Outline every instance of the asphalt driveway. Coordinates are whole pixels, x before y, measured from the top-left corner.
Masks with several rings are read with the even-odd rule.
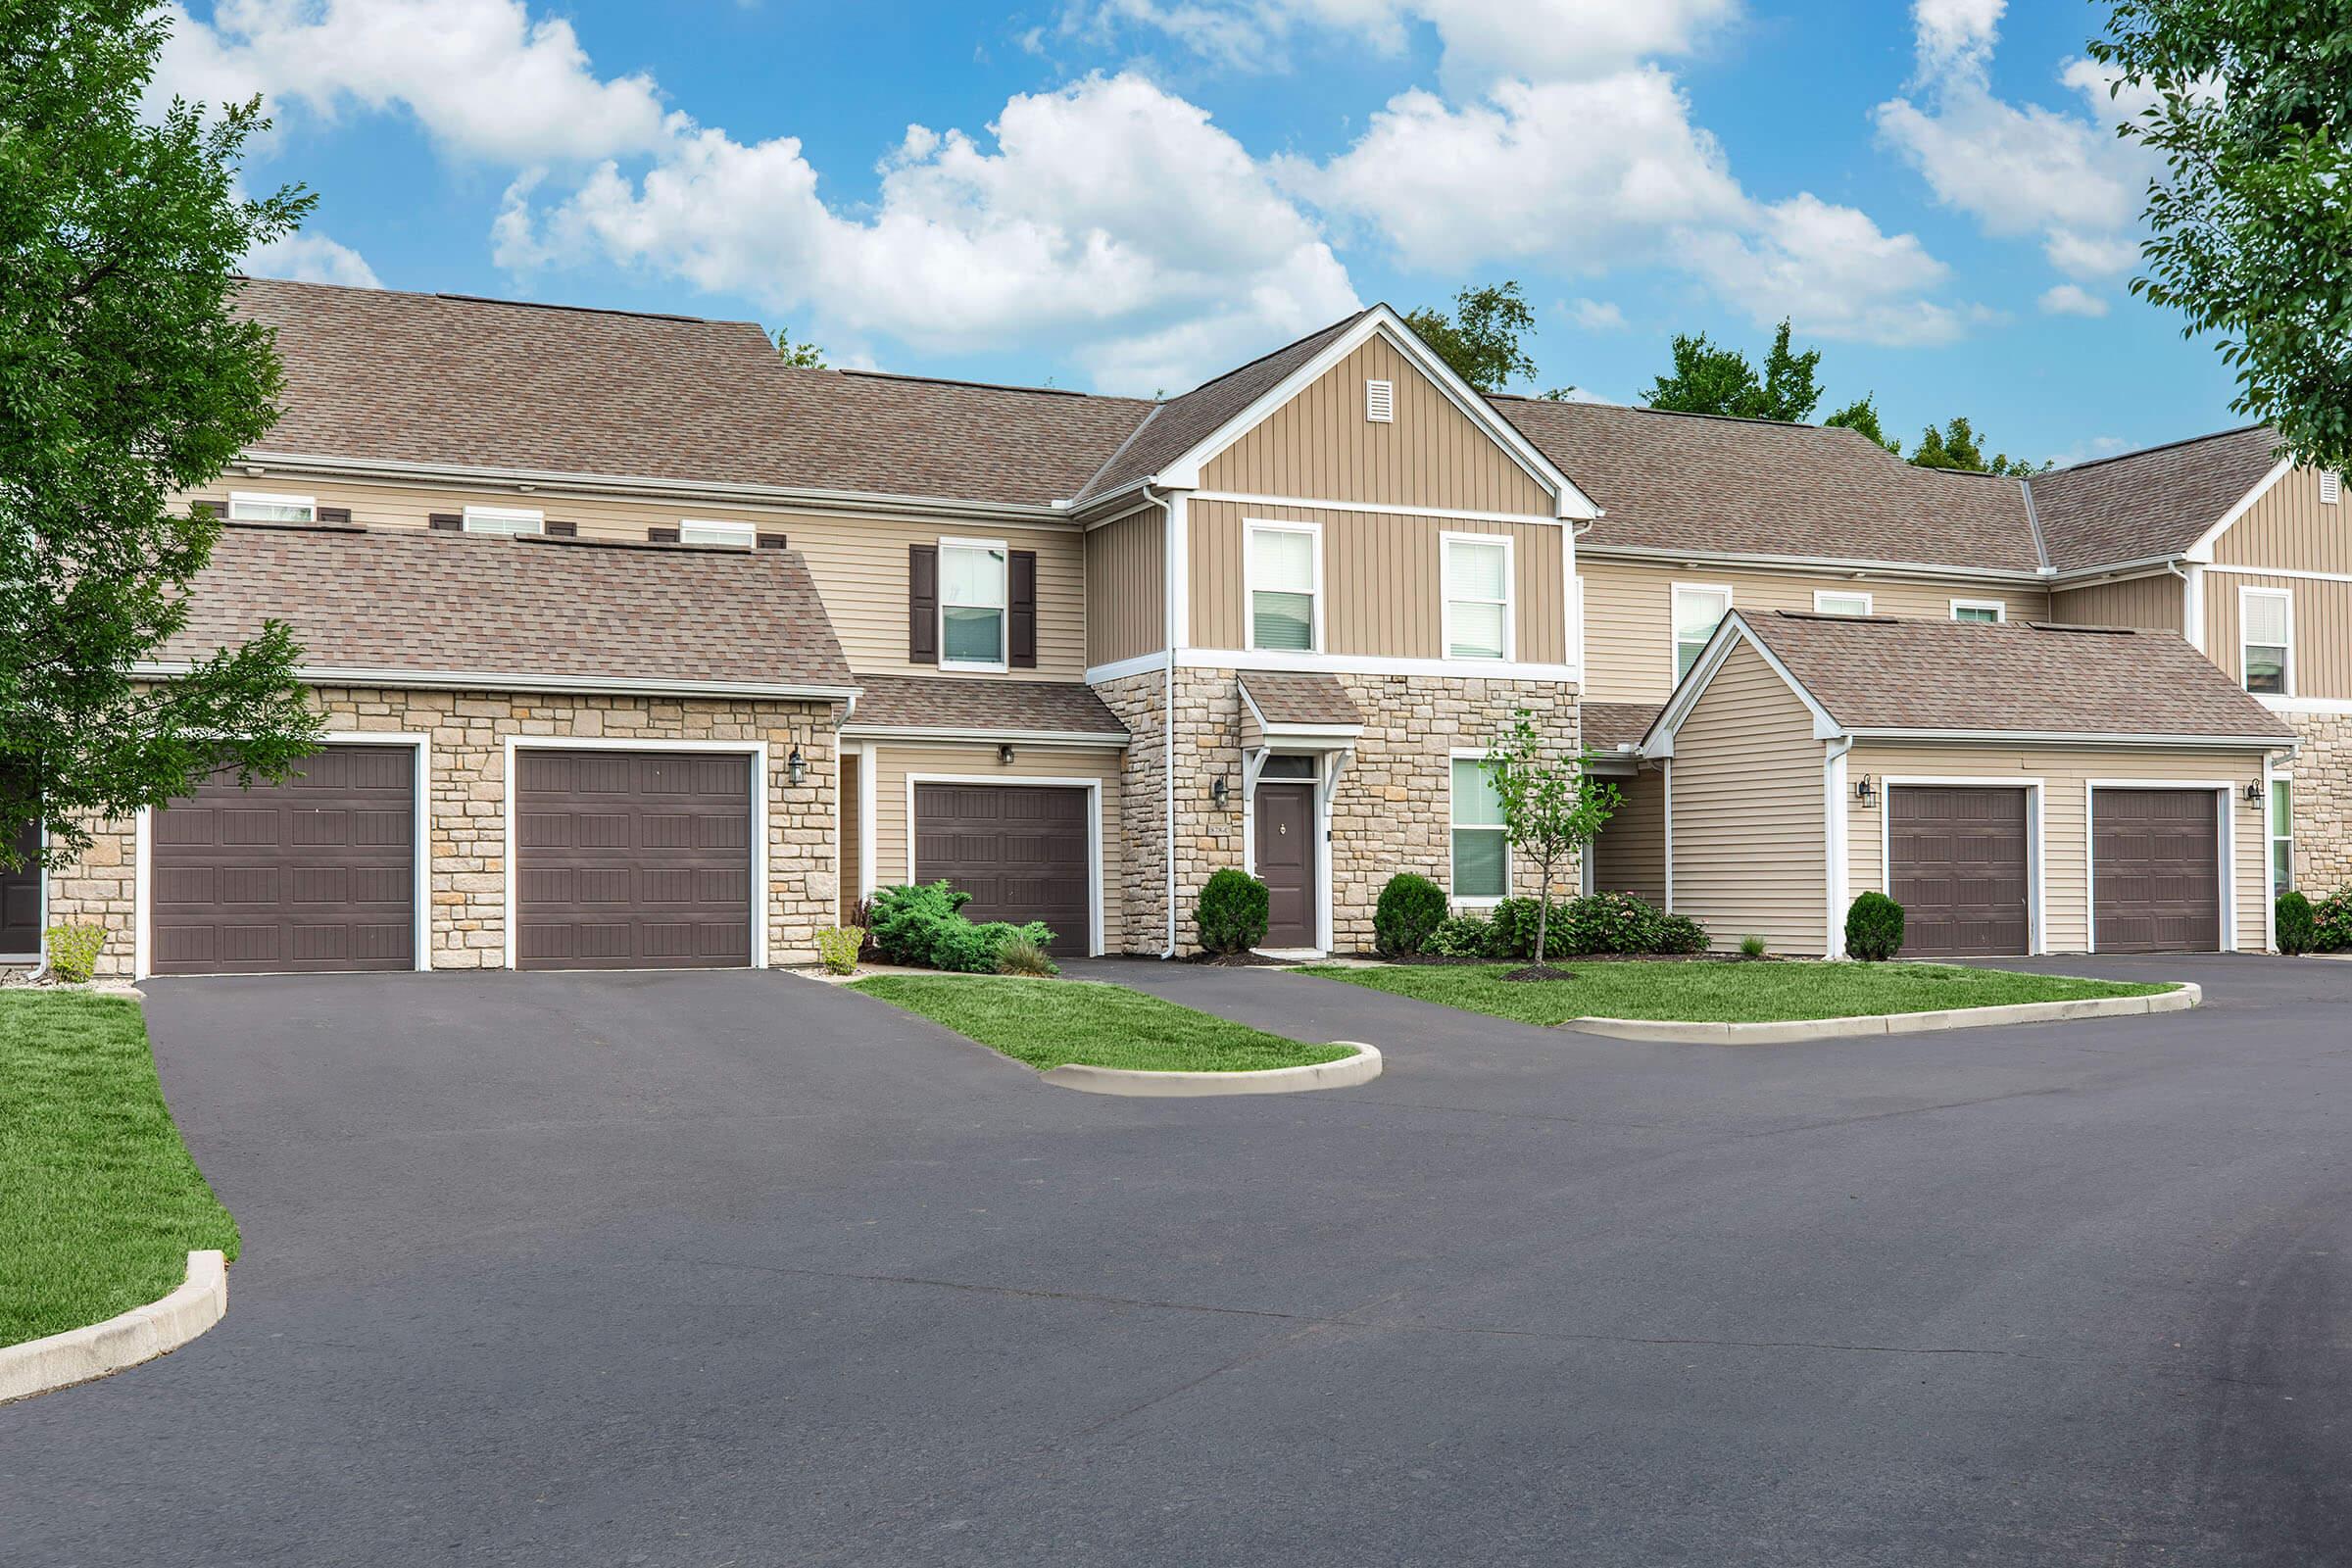
[[[2352,965],[2219,958],[2054,965],[2204,981],[2207,1008],[2142,1019],[1770,1048],[1645,1047],[1528,1028],[1288,974],[1118,964],[1115,977],[1309,1037],[1371,1039],[1389,1073],[1361,1090],[1253,1101],[1130,1102],[1078,1095],[866,1000],[783,975],[394,976],[157,982],[149,1007],[166,1088],[196,1154],[245,1230],[227,1321],[180,1353],[108,1381],[0,1409],[0,1563],[30,1564],[2328,1564],[2352,1556]]]

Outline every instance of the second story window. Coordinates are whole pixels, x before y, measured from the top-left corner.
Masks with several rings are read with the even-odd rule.
[[[1007,550],[1003,544],[944,541],[939,545],[940,661],[943,666],[999,669],[1006,667]]]
[[[755,546],[756,531],[753,524],[729,521],[682,519],[678,528],[678,543],[693,545],[731,547],[749,550]]]
[[[227,514],[231,520],[250,521],[311,522],[317,521],[317,510],[314,497],[293,495],[232,492],[229,501]]]
[[[1320,645],[1320,532],[1311,524],[1251,523],[1248,532],[1245,568],[1249,598],[1250,649],[1263,651],[1314,652]]]
[[[1456,660],[1506,660],[1510,653],[1510,624],[1511,546],[1508,538],[1496,536],[1447,535],[1443,538],[1446,658]]]
[[[2240,623],[2241,666],[2244,688],[2252,694],[2288,695],[2292,689],[2292,628],[2291,596],[2287,590],[2249,587],[2240,589]]]
[[[1732,591],[1726,587],[1677,584],[1673,590],[1673,620],[1675,644],[1675,675],[1678,683],[1690,672],[1732,605]]]
[[[544,514],[537,510],[475,506],[466,508],[463,516],[463,532],[473,534],[506,535],[535,535],[544,531]]]
[[[1978,601],[1955,599],[1950,602],[1950,618],[1956,622],[2000,623],[2005,620],[2005,603],[2000,601]]]
[[[1870,616],[1873,612],[1873,598],[1868,592],[1817,591],[1812,598],[1815,613],[1849,616]]]

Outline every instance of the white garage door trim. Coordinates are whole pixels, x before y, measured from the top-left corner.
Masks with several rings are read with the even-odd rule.
[[[1880,798],[1880,891],[1891,897],[1891,792],[1906,786],[1937,788],[2024,788],[2028,793],[2027,810],[2030,954],[2047,954],[2044,798],[2046,781],[2042,777],[1998,775],[1886,775],[1878,781]]]
[[[906,776],[906,873],[910,882],[915,874],[915,797],[917,784],[1084,789],[1087,793],[1087,855],[1089,897],[1089,956],[1101,956],[1104,951],[1104,914],[1101,796],[1102,779],[1081,777],[909,772]]]
[[[416,972],[431,969],[430,927],[430,831],[431,811],[429,735],[416,732],[336,731],[321,736],[323,745],[405,746],[414,749],[413,801],[414,922],[412,939]],[[152,808],[141,808],[134,822],[134,868],[133,975],[138,980],[151,976],[152,841]]]
[[[2096,843],[2095,794],[2100,789],[2213,793],[2217,795],[2218,875],[2220,952],[2228,953],[2238,950],[2237,870],[2234,854],[2233,802],[2238,783],[2229,780],[2094,778],[2085,781],[2083,829],[2085,863],[2085,951],[2096,954]]]
[[[752,760],[754,784],[751,790],[752,894],[750,901],[751,969],[769,967],[767,916],[772,897],[768,884],[767,795],[770,783],[769,747],[767,742],[705,741],[509,735],[505,742],[504,791],[505,848],[503,889],[505,968],[517,971],[517,900],[518,874],[515,799],[519,750],[570,751],[609,751],[653,754],[712,754],[740,756]]]

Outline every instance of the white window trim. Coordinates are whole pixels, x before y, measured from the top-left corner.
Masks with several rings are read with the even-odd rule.
[[[49,883],[55,869],[37,862],[32,868],[35,898],[34,940],[32,952],[10,954],[0,953],[0,962],[15,965],[27,963],[45,967],[47,948]],[[36,834],[39,851],[46,854],[50,841],[47,825],[40,825]]]
[[[1439,585],[1442,605],[1441,656],[1448,662],[1480,666],[1514,663],[1517,657],[1516,634],[1517,612],[1515,541],[1508,534],[1489,534],[1442,530]],[[1498,659],[1454,655],[1452,626],[1454,599],[1450,592],[1448,553],[1456,543],[1501,548],[1503,554],[1502,651]]]
[[[316,496],[308,495],[231,491],[224,516],[229,520],[266,521],[280,521],[299,520],[313,522],[318,520]],[[302,519],[287,519],[265,517],[240,517],[238,511],[240,504],[257,506],[302,508],[308,510],[309,515]]]
[[[2274,906],[2278,895],[2295,888],[2293,847],[2297,840],[2294,829],[2292,792],[2293,773],[2266,766],[2264,823],[2268,903]],[[2287,830],[2283,835],[2277,831],[2273,803],[2276,790],[2281,786],[2287,787],[2289,793]],[[2289,883],[2281,888],[2277,881],[2277,848],[2282,842],[2289,848]],[[2268,946],[2276,950],[2275,932]]]
[[[1669,584],[1669,656],[1668,668],[1671,687],[1679,687],[1684,677],[1681,657],[1683,642],[1680,629],[1679,599],[1684,592],[1719,593],[1723,598],[1723,613],[1717,623],[1717,628],[1732,614],[1736,607],[1733,587],[1728,584],[1675,581]],[[1707,638],[1699,641],[1701,652],[1714,635],[1711,630]]]
[[[681,543],[694,543],[683,536],[686,529],[708,530],[729,536],[730,543],[726,547],[755,548],[757,540],[757,524],[733,520],[699,518],[680,518]]]
[[[2006,623],[2006,602],[2001,600],[1954,598],[1949,601],[1949,618],[1956,622],[1961,621],[1961,612],[1988,610],[1994,612],[1995,623]]]
[[[935,634],[939,655],[938,667],[944,671],[998,673],[1009,671],[1010,611],[1010,546],[1006,540],[955,537],[941,537],[935,544],[942,557],[939,564]],[[1002,656],[998,661],[961,661],[949,658],[946,615],[951,606],[946,591],[945,553],[951,550],[995,551],[1003,556],[1003,602],[995,607],[1001,618],[999,643]],[[992,607],[964,604],[954,608],[984,609]]]
[[[1252,518],[1245,518],[1244,603],[1243,613],[1247,652],[1305,653],[1319,655],[1325,651],[1325,571],[1323,527],[1320,522]],[[1255,639],[1254,597],[1256,590],[1256,540],[1260,534],[1275,532],[1304,534],[1311,539],[1312,566],[1311,646],[1309,650],[1261,650]]]
[[[477,530],[473,525],[477,518],[488,522],[532,524],[532,532],[544,533],[545,514],[542,510],[470,505],[464,508],[461,530],[468,534],[493,530]],[[519,530],[497,529],[498,534]]]
[[[1861,616],[1869,616],[1875,613],[1874,595],[1870,591],[1847,590],[1815,590],[1813,594],[1813,612],[1818,614],[1844,614],[1848,612],[1826,610],[1823,604],[1824,599],[1859,599],[1863,608],[1857,612]]]
[[[1102,956],[1104,950],[1103,832],[1102,807],[1102,777],[946,773],[908,771],[904,777],[906,821],[905,871],[909,884],[917,879],[915,787],[920,784],[937,784],[1084,789],[1087,796],[1087,842],[1089,896],[1088,956]],[[869,815],[861,825],[861,831],[871,819]]]
[[[1498,825],[1470,825],[1474,831],[1494,831],[1503,835],[1503,893],[1495,896],[1478,896],[1458,895],[1453,888],[1453,836],[1458,826],[1454,818],[1453,761],[1464,760],[1483,761],[1489,753],[1484,749],[1456,749],[1448,751],[1447,787],[1448,800],[1446,888],[1449,901],[1458,909],[1491,909],[1511,896],[1514,852],[1507,830]]]
[[[2295,650],[2294,600],[2291,589],[2248,586],[2241,586],[2238,591],[2238,644],[2240,684],[2249,694],[2273,697],[2292,697],[2297,691]],[[2250,646],[2276,646],[2271,644],[2252,644],[2248,638],[2246,609],[2249,601],[2262,598],[2275,599],[2282,602],[2284,614],[2284,651],[2281,691],[2277,693],[2251,694],[2246,652]]]

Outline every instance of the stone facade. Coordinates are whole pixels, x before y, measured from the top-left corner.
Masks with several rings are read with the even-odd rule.
[[[769,747],[766,797],[768,956],[771,965],[812,962],[814,931],[833,922],[837,899],[835,706],[821,703],[322,688],[313,693],[332,731],[426,734],[431,796],[429,809],[430,963],[434,969],[502,967],[506,949],[506,740],[512,736],[635,741],[765,741]],[[135,830],[128,822],[105,824],[87,856],[52,874],[46,917],[50,923],[97,920],[110,930],[99,972],[125,977],[133,966]],[[791,785],[784,761],[797,745],[808,768],[803,785]]]
[[[2352,714],[2286,714],[2302,745],[2289,765],[2292,776],[2294,849],[2297,885],[2313,899],[2352,884]]]
[[[1339,677],[1364,716],[1364,729],[1337,781],[1328,850],[1335,952],[1369,950],[1374,906],[1381,888],[1397,871],[1416,871],[1446,885],[1450,877],[1450,762],[1453,750],[1484,750],[1502,735],[1522,707],[1563,753],[1577,749],[1579,732],[1575,691],[1559,683],[1448,676],[1343,674]],[[1235,669],[1186,668],[1175,672],[1175,857],[1179,953],[1198,951],[1190,918],[1195,899],[1212,871],[1245,863],[1241,708]],[[1130,845],[1125,883],[1130,952],[1158,953],[1167,943],[1165,759],[1165,675],[1152,672],[1099,685],[1096,689],[1133,734],[1123,794]],[[1535,873],[1514,857],[1515,891],[1534,893]],[[1575,867],[1556,867],[1558,894],[1574,889]],[[1220,776],[1228,788],[1221,807],[1211,791]]]

